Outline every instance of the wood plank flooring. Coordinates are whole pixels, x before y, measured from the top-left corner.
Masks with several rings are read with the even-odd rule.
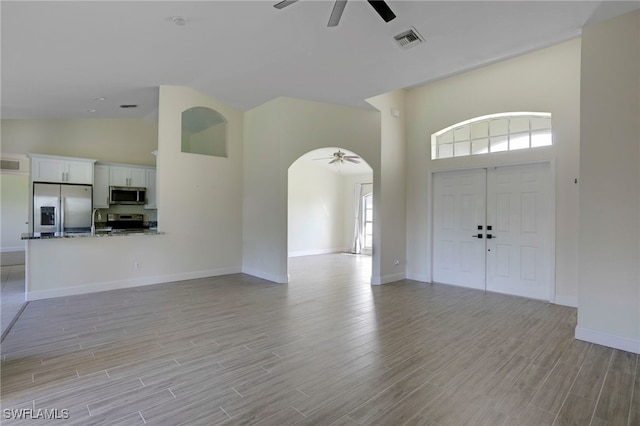
[[[2,424],[129,425],[489,425],[640,425],[640,368],[637,355],[573,340],[577,310],[521,298],[406,280],[386,286],[369,286],[370,257],[338,254],[290,259],[291,284],[282,286],[241,274],[30,302],[2,344],[1,384]],[[34,419],[47,416],[69,417],[65,420]],[[20,414],[28,418],[21,420],[8,418]]]
[[[19,265],[6,265],[0,267],[1,290],[0,299],[0,334],[3,338],[12,324],[14,319],[20,312],[26,303],[25,298],[25,290],[24,286],[25,268],[23,263]]]

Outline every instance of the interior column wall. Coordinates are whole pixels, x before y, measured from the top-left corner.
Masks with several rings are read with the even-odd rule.
[[[405,96],[405,90],[397,90],[366,100],[380,111],[381,127],[381,163],[379,181],[380,189],[378,193],[374,193],[373,215],[374,219],[374,246],[373,253],[374,257],[379,256],[379,270],[374,272],[372,279],[372,284],[384,284],[406,278],[407,240],[407,231],[406,210],[407,206],[406,191],[406,173],[407,169]]]
[[[635,352],[640,353],[640,105],[640,10],[584,28],[582,39],[580,182],[580,215],[578,320],[576,338]]]

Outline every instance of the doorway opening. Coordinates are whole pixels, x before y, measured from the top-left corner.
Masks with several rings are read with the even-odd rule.
[[[362,158],[355,153],[340,147],[328,147],[310,151],[297,159],[288,169],[287,253],[289,259],[305,256],[312,256],[332,254],[345,254],[354,259],[359,256],[370,256],[373,249],[373,170]],[[371,267],[367,267],[367,281],[371,276]],[[289,268],[295,275],[297,268]],[[295,282],[295,276],[291,276],[291,282]],[[363,263],[370,266],[370,261]]]

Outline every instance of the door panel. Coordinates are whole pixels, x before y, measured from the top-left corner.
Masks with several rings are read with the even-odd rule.
[[[443,283],[546,300],[551,298],[551,269],[550,254],[551,246],[549,201],[550,169],[549,163],[519,166],[514,166],[439,173],[434,173],[433,262],[433,281]],[[477,238],[478,233],[483,236],[492,238]]]
[[[475,170],[437,173],[434,177],[434,220],[433,224],[434,242],[434,267],[433,280],[437,282],[478,289],[485,289],[485,268],[484,239],[475,238],[478,234],[484,232],[478,230],[478,225],[485,225],[485,204],[486,172],[483,168]]]
[[[487,170],[487,225],[492,227],[492,239],[487,239],[487,290],[539,299],[550,300],[550,247],[548,199],[549,193],[549,163],[528,165],[503,167]]]
[[[92,206],[92,193],[91,186],[79,185],[61,185],[61,209],[64,217],[63,230],[68,231],[75,231],[83,229],[89,230],[92,222],[91,218]]]

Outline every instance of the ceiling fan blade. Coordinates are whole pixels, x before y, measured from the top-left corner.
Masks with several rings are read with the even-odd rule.
[[[337,26],[340,20],[347,2],[347,0],[336,0],[327,26],[329,27],[333,27]]]
[[[332,159],[335,157],[323,157],[321,158],[317,158],[311,159],[315,161],[318,160],[323,160]]]
[[[281,9],[294,3],[298,1],[299,0],[284,0],[274,5],[275,8],[280,9]]]
[[[335,158],[328,163],[328,164],[332,164],[338,161],[341,161],[337,158]]]
[[[386,3],[385,1],[381,0],[368,0],[368,3],[372,6],[385,22],[388,22],[394,19],[396,16]]]
[[[345,160],[352,163],[359,164],[360,162],[360,161],[353,158],[345,158]]]

